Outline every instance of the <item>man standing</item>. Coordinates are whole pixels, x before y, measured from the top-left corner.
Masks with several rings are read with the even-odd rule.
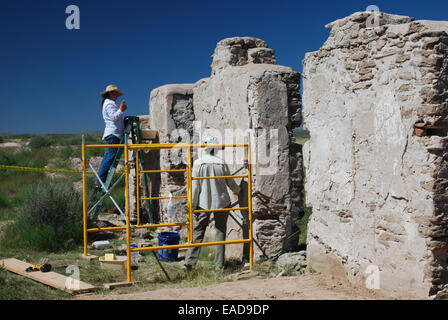
[[[234,194],[239,194],[240,188],[231,177],[226,179],[201,179],[192,181],[192,208],[200,210],[205,209],[217,209],[230,207],[231,201],[227,190],[227,186],[232,190]],[[194,177],[230,176],[229,166],[223,160],[215,156],[216,148],[211,147],[204,150],[205,155],[193,162],[192,175]],[[201,243],[210,220],[211,212],[202,212],[193,214],[193,243]],[[213,212],[215,223],[215,241],[225,241],[227,221],[229,212]],[[201,247],[188,248],[186,256],[184,268],[187,270],[191,270],[197,262]],[[218,268],[224,268],[225,245],[217,245],[215,253],[215,266]],[[218,144],[218,140],[212,136],[205,139],[204,144]]]

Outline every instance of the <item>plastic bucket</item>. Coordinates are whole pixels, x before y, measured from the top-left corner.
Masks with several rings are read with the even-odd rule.
[[[158,245],[161,246],[170,245],[174,245],[179,244],[180,236],[180,234],[176,232],[161,232],[158,236]],[[167,262],[173,262],[177,261],[178,253],[178,249],[165,249],[163,250],[159,250],[158,256],[160,261]]]
[[[139,260],[139,254],[140,256],[139,252],[131,252],[131,263],[133,264],[137,264]],[[131,244],[130,247],[132,249],[138,248],[138,245],[136,244]]]

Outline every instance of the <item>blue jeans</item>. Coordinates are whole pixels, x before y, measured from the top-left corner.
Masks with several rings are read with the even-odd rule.
[[[106,150],[100,166],[98,174],[101,180],[105,183],[107,178],[108,173],[111,165],[112,165],[114,158],[118,150],[117,148],[106,148]],[[106,137],[105,138],[107,144],[119,144],[121,139],[111,134]]]

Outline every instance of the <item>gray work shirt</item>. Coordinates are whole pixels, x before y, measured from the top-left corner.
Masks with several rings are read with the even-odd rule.
[[[227,185],[234,193],[239,193],[240,188],[231,177],[227,179],[210,179],[192,180],[192,206],[194,210],[198,207],[205,209],[216,209],[228,207],[231,203],[227,189]],[[195,177],[220,176],[230,176],[229,166],[221,159],[215,156],[206,153],[205,155],[193,162],[192,176]]]

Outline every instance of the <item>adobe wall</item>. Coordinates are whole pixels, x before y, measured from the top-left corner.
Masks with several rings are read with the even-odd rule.
[[[305,128],[310,131],[311,139],[305,144],[303,153],[307,176],[306,182],[307,204],[314,209],[308,227],[307,259],[314,269],[347,278],[354,282],[364,285],[368,265],[378,266],[380,273],[380,289],[396,297],[433,298],[446,292],[448,280],[448,197],[446,191],[448,184],[446,132],[448,128],[448,22],[418,21],[408,17],[381,13],[378,27],[366,29],[366,21],[371,17],[370,13],[359,12],[329,24],[330,37],[318,51],[307,53],[303,62],[303,114]]]
[[[269,256],[276,257],[283,252],[295,250],[297,246],[297,228],[294,223],[301,213],[302,166],[300,145],[295,144],[292,129],[300,125],[300,98],[299,94],[300,74],[287,67],[277,65],[274,53],[263,40],[247,37],[235,37],[219,41],[212,57],[212,72],[209,78],[202,79],[193,84],[170,84],[152,90],[150,98],[150,128],[159,130],[160,142],[190,142],[197,143],[210,134],[217,136],[223,143],[246,142],[249,135],[253,146],[252,154],[253,166],[253,206],[255,237]],[[185,194],[184,175],[178,173],[161,174],[159,195],[178,195]],[[185,154],[163,150],[160,159],[160,169],[185,168]],[[161,201],[161,221],[186,221],[186,203],[184,199],[175,200],[176,216],[166,217],[167,201]],[[233,152],[231,148],[221,155],[229,165],[231,172],[237,171],[243,164],[244,159],[242,151]],[[241,239],[243,235],[239,227],[229,218],[228,239]],[[242,246],[232,245],[235,249],[227,250],[228,255],[241,257]],[[238,199],[229,191],[233,202],[240,201],[240,205],[245,205],[244,195]],[[244,169],[237,174],[248,172]],[[247,212],[239,212],[244,216]],[[185,233],[185,227],[180,231]]]

